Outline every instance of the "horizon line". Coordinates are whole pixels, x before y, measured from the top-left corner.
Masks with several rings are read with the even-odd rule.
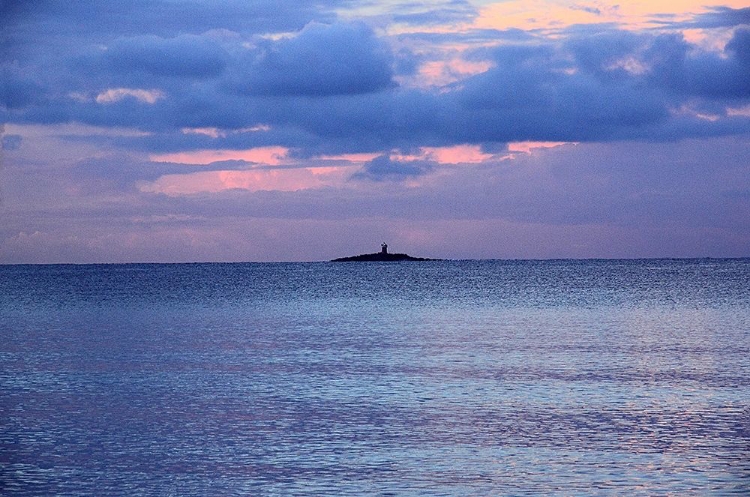
[[[415,262],[428,263],[434,262],[438,263],[445,262],[539,262],[572,261],[687,261],[714,260],[739,260],[750,259],[750,255],[746,256],[699,256],[679,257],[669,256],[647,257],[561,257],[539,258],[431,258],[419,261],[360,261],[362,262],[385,263],[389,264],[396,263],[411,263]],[[305,264],[332,263],[330,259],[325,260],[273,261],[139,261],[117,262],[20,262],[0,263],[0,267],[11,266],[76,266],[129,265],[199,265],[220,264],[224,265],[239,264]]]

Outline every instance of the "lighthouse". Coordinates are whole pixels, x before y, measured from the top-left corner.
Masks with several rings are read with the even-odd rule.
[[[387,252],[387,247],[388,247],[386,243],[385,242],[381,244],[381,254],[385,255],[389,252]]]

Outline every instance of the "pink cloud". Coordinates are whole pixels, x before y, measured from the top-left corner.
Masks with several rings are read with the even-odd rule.
[[[418,153],[414,154],[401,154],[395,151],[390,154],[391,159],[404,162],[423,160],[427,160],[442,164],[481,163],[494,157],[493,155],[481,151],[481,146],[464,144],[446,147],[421,147]]]
[[[173,196],[189,195],[199,193],[215,193],[236,189],[251,191],[295,191],[318,188],[343,184],[348,173],[345,167],[321,167],[319,168],[300,168],[270,169],[203,171],[194,173],[165,175],[152,182],[145,182],[138,185],[141,191],[149,193],[157,193]]]
[[[512,152],[531,153],[535,149],[553,148],[569,144],[576,144],[572,142],[543,142],[525,141],[523,142],[514,142],[508,144],[508,151]]]
[[[472,75],[479,74],[485,72],[492,67],[492,63],[488,61],[467,61],[457,57],[447,60],[438,60],[427,62],[421,65],[417,75],[407,78],[403,78],[401,82],[407,86],[420,87],[442,87],[460,80]]]
[[[481,163],[492,158],[492,154],[482,152],[481,147],[477,145],[458,145],[450,147],[441,147],[433,148],[427,147],[423,148],[429,158],[441,164],[475,163]]]
[[[728,108],[726,112],[728,116],[733,116],[750,117],[750,104],[745,106],[736,108]]]
[[[287,157],[289,149],[281,146],[272,146],[268,147],[262,147],[244,150],[204,150],[164,154],[154,154],[150,156],[151,160],[157,162],[169,162],[185,164],[209,164],[215,162],[229,160],[241,160],[249,162],[270,165],[278,165],[288,163]],[[214,128],[210,128],[205,133],[209,132]]]
[[[351,154],[328,155],[316,157],[319,159],[326,161],[333,161],[337,162],[340,161],[354,163],[364,163],[372,160],[382,154],[379,153],[353,153]]]

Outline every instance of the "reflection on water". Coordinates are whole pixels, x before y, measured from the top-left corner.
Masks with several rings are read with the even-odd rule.
[[[0,266],[0,494],[123,495],[329,494],[444,495],[530,494],[747,495],[750,483],[750,260],[670,261],[607,261],[249,264],[65,266]]]

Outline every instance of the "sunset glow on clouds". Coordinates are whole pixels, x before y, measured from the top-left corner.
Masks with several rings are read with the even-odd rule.
[[[620,29],[633,30],[648,28],[668,28],[671,22],[689,22],[695,15],[710,12],[715,7],[724,7],[739,9],[748,7],[743,0],[713,1],[707,0],[632,0],[625,2],[592,1],[574,2],[563,0],[511,0],[502,2],[490,3],[481,8],[473,26],[480,28],[509,29],[558,30],[574,25],[599,24],[611,23],[617,24]]]
[[[401,250],[439,257],[560,257],[749,256],[750,244],[750,8],[742,1],[667,1],[459,0],[359,2],[193,2],[183,1],[69,2],[47,1],[0,3],[0,23],[6,48],[0,60],[2,135],[0,262],[66,262],[142,260],[317,260],[370,249],[385,239]],[[322,226],[335,242],[324,248],[314,241]],[[235,233],[242,225],[258,235],[251,240]],[[468,234],[448,247],[453,231]]]
[[[239,171],[227,170],[199,172],[187,174],[164,175],[151,183],[141,185],[140,190],[144,192],[161,193],[171,196],[188,195],[207,192],[212,193],[220,192],[224,190],[271,191],[294,191],[319,187],[327,183],[317,174],[312,169],[269,170],[260,170]]]
[[[278,165],[286,162],[286,157],[288,153],[288,149],[284,147],[274,146],[270,147],[262,147],[245,150],[229,150],[225,149],[211,150],[202,150],[161,154],[154,154],[149,158],[156,162],[172,162],[188,164],[208,164],[214,162],[226,160],[238,160],[269,165]]]
[[[288,157],[288,150],[281,147],[267,147],[247,150],[209,150],[151,155],[151,161],[200,165],[211,165],[217,169],[179,174],[164,175],[154,182],[140,184],[139,189],[144,192],[163,193],[171,196],[239,189],[251,191],[291,191],[343,185],[350,174],[352,165],[363,165],[375,159],[380,154],[349,154],[321,157],[322,163],[330,166],[315,165],[311,167],[304,167],[310,160],[298,160]],[[411,162],[430,161],[436,165],[457,164],[479,164],[494,157],[481,151],[480,147],[475,145],[458,145],[450,147],[423,147],[415,154],[400,154],[396,149],[387,155],[389,160],[408,166]],[[530,143],[508,144],[508,151],[529,153],[532,149],[559,145],[560,144]],[[220,170],[222,161],[239,161],[248,163],[249,170]],[[285,166],[276,168],[262,166]]]

